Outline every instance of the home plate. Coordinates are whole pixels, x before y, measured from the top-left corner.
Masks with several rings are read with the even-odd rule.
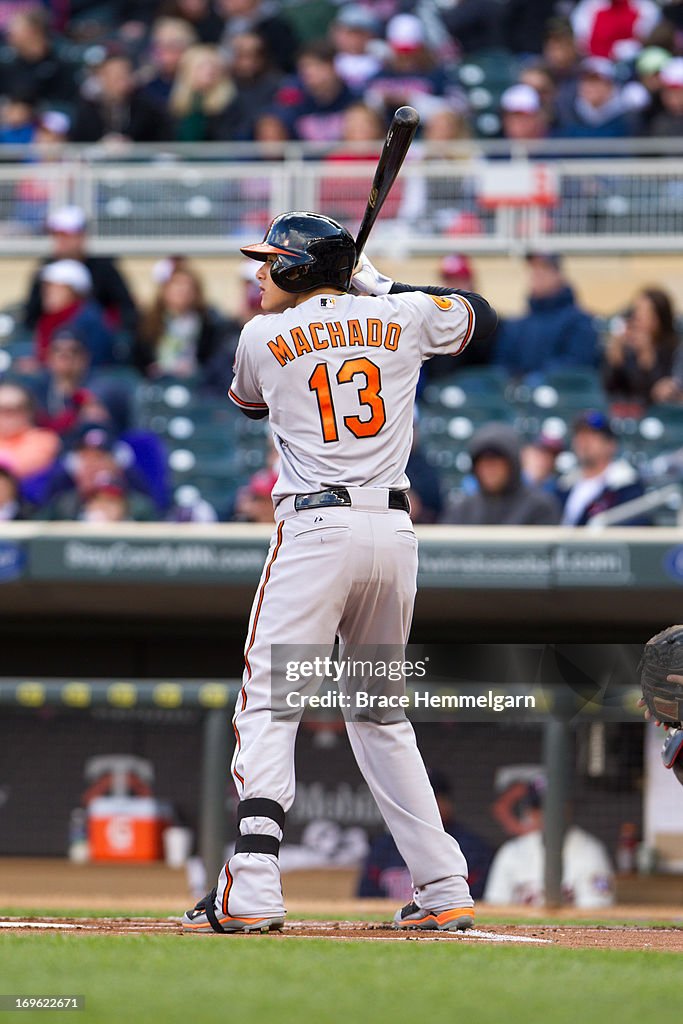
[[[476,929],[469,929],[455,933],[448,933],[460,939],[483,939],[494,942],[522,943],[543,944],[553,944],[552,940],[526,936],[502,934]]]
[[[23,929],[27,928],[44,929],[74,929],[81,926],[74,924],[51,922],[41,922],[18,920],[0,920],[0,928],[19,928]]]

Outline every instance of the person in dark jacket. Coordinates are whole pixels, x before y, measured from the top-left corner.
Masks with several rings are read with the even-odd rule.
[[[572,108],[562,113],[554,133],[559,138],[620,138],[639,134],[638,104],[633,105],[629,92],[624,92],[617,83],[617,68],[613,62],[601,57],[588,57],[580,66],[575,100]],[[647,102],[643,89],[643,101]]]
[[[392,837],[387,833],[383,833],[372,840],[358,885],[357,895],[361,898],[390,898],[396,900],[412,898],[413,887],[410,875]],[[431,771],[429,775],[445,830],[456,839],[465,856],[468,867],[468,884],[474,899],[481,898],[494,852],[489,844],[475,833],[463,827],[456,817],[450,780],[441,772]]]
[[[562,525],[584,526],[600,513],[640,497],[644,494],[644,486],[636,470],[626,460],[617,458],[617,443],[608,417],[598,410],[586,410],[574,422],[572,446],[577,459],[577,468],[558,481],[558,493],[563,504]],[[644,514],[630,518],[619,525],[637,526],[651,524],[650,516]]]
[[[119,141],[142,142],[156,142],[172,139],[172,131],[164,111],[145,94],[144,90],[136,86],[131,59],[123,52],[112,50],[107,54],[97,70],[96,81],[96,95],[92,98],[82,98],[76,109],[70,135],[71,142],[86,143]]]
[[[41,272],[46,263],[62,259],[76,260],[82,263],[89,271],[92,281],[92,296],[104,311],[108,325],[114,329],[122,328],[134,333],[137,325],[137,310],[128,286],[117,266],[116,261],[110,257],[89,255],[87,249],[87,224],[84,211],[75,205],[56,209],[47,219],[47,228],[50,235],[52,250],[50,257],[36,268],[25,304],[24,323],[29,329],[33,329],[43,312],[41,293]]]
[[[469,448],[473,474],[478,488],[475,493],[459,495],[446,514],[444,522],[462,525],[556,525],[560,520],[560,507],[553,495],[525,483],[522,479],[519,438],[512,425],[498,423],[489,423],[482,427],[473,435]]]
[[[17,12],[9,21],[6,40],[11,48],[9,59],[0,66],[0,95],[15,94],[29,95],[37,102],[50,104],[51,108],[72,101],[76,94],[75,69],[60,59],[54,51],[50,40],[48,11],[32,8]]]
[[[292,135],[304,141],[318,141],[337,142],[342,134],[344,113],[358,98],[341,78],[336,70],[334,49],[326,42],[310,43],[299,54],[297,60],[297,78],[283,83],[275,98],[275,111],[283,117]]]
[[[629,315],[609,337],[604,354],[603,385],[610,399],[617,403],[634,404],[636,414],[640,414],[652,402],[671,400],[675,390],[671,386],[676,355],[681,343],[676,327],[673,303],[668,293],[659,288],[644,288],[636,295]]]
[[[494,362],[505,367],[511,375],[521,377],[530,374],[540,375],[556,369],[579,366],[592,367],[597,364],[598,336],[591,316],[577,305],[573,292],[564,276],[559,255],[549,253],[531,253],[527,258],[530,275],[529,311],[524,317],[503,321],[494,342]]]
[[[288,73],[294,71],[294,59],[299,47],[299,41],[289,22],[281,13],[282,4],[273,0],[219,0],[215,5],[218,14],[224,19],[225,27],[221,42],[222,47],[228,52],[234,36],[246,32],[255,33],[263,40],[270,59],[276,68]]]

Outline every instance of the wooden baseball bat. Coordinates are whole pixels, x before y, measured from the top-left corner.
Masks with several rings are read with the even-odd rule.
[[[419,115],[413,107],[403,106],[396,110],[383,147],[375,173],[367,204],[356,240],[357,259],[361,255],[371,230],[400,170],[419,124]]]

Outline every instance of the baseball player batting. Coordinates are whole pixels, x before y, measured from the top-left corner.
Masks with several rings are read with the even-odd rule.
[[[276,527],[252,609],[245,649],[245,670],[233,722],[236,740],[232,769],[239,799],[236,851],[222,869],[216,887],[182,918],[185,929],[192,932],[242,932],[282,928],[285,916],[278,857],[286,815],[294,800],[296,722],[274,720],[271,710],[271,644],[320,645],[331,654],[338,635],[342,652],[364,644],[404,645],[408,639],[416,590],[417,543],[409,515],[407,465],[411,444],[415,388],[423,361],[437,354],[459,355],[470,342],[490,336],[498,318],[487,302],[477,294],[434,287],[416,287],[395,283],[376,271],[364,256],[356,269],[357,251],[352,235],[336,221],[308,212],[281,214],[271,225],[263,242],[245,247],[241,252],[262,263],[257,275],[263,312],[244,326],[238,346],[230,397],[248,417],[269,417],[281,468],[273,493]],[[467,866],[456,840],[445,832],[410,722],[404,717],[390,722],[348,721],[346,727],[355,758],[413,879],[414,899],[395,914],[396,928],[455,930],[471,927],[475,913],[466,880]]]

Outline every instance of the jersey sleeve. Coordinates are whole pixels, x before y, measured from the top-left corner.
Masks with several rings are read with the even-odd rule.
[[[241,409],[246,412],[267,412],[268,407],[264,401],[250,347],[249,336],[252,332],[248,329],[250,324],[242,330],[235,357],[233,379],[228,392],[229,398]]]
[[[435,295],[414,292],[402,297],[404,301],[410,301],[416,305],[422,320],[419,344],[422,358],[426,359],[436,355],[458,355],[463,351],[473,336],[475,325],[475,313],[471,303],[464,297],[456,294],[446,295]]]

